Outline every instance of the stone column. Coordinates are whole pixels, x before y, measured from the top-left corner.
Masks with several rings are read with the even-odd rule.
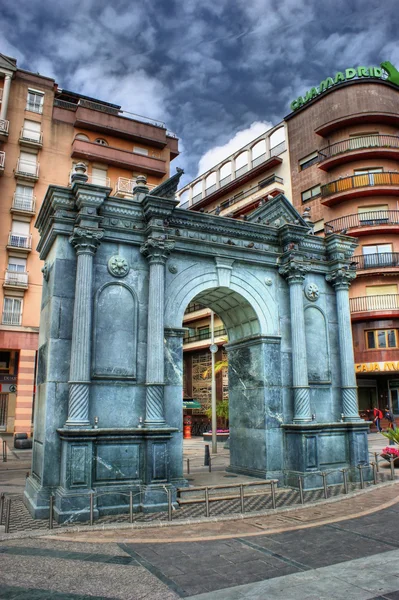
[[[0,112],[0,120],[6,120],[7,118],[7,114],[9,98],[11,84],[11,80],[12,76],[10,74],[6,74],[5,77],[1,107]]]
[[[341,374],[342,400],[342,411],[345,421],[360,421],[358,406],[356,378],[354,366],[354,357],[352,333],[351,322],[349,298],[349,288],[353,279],[356,277],[356,273],[352,270],[341,268],[325,276],[327,280],[332,283],[336,293],[339,342]]]
[[[165,266],[167,258],[174,246],[174,242],[150,236],[141,248],[141,252],[148,258],[150,267],[149,276],[148,320],[147,331],[146,398],[146,408],[145,427],[162,427],[165,423],[163,398],[164,392],[164,292]]]
[[[103,236],[103,231],[79,227],[75,227],[73,234],[70,238],[70,242],[76,250],[77,256],[77,271],[76,276],[72,339],[69,390],[68,417],[65,426],[72,427],[87,427],[89,423],[89,392],[90,376],[92,321],[92,284],[93,258]]]
[[[311,414],[306,349],[305,325],[303,299],[303,285],[305,273],[309,268],[302,263],[298,263],[293,260],[279,269],[279,273],[286,278],[289,285],[290,295],[290,308],[292,351],[293,379],[294,401],[294,423],[306,423],[312,420]]]
[[[249,172],[252,168],[252,148],[248,148],[250,149],[247,149],[247,156],[248,170]]]

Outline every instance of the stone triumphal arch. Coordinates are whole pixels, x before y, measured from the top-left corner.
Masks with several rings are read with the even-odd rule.
[[[99,491],[94,514],[127,510],[129,490],[134,492],[135,510],[159,510],[166,505],[165,491],[185,484],[182,466],[182,318],[190,301],[205,304],[219,314],[228,332],[231,470],[263,478],[272,476],[289,485],[296,483],[298,472],[306,472],[309,487],[316,484],[310,473],[322,469],[336,470],[368,463],[367,425],[359,418],[351,336],[348,290],[354,274],[349,261],[356,245],[351,237],[333,234],[323,239],[314,236],[308,220],[300,216],[282,194],[262,204],[244,221],[179,209],[175,198],[180,172],[150,192],[140,177],[132,199],[111,197],[109,188],[88,184],[84,165],[77,165],[70,189],[50,186],[37,220],[44,277],[39,352],[32,472],[26,483],[25,503],[36,518],[48,515],[50,495],[54,495],[57,520],[87,519],[90,492]]]

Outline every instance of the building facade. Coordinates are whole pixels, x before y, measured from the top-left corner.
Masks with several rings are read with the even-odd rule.
[[[388,405],[398,416],[399,370],[399,205],[399,117],[398,113],[399,89],[394,82],[379,77],[383,69],[362,68],[346,70],[356,71],[357,77],[333,85],[302,106],[292,105],[295,110],[286,117],[292,178],[292,203],[299,210],[310,207],[316,234],[327,236],[334,233],[344,233],[358,239],[358,246],[353,257],[357,275],[350,289],[350,304],[360,412],[378,405],[382,410]]]
[[[49,185],[69,185],[71,172],[77,162],[86,162],[90,182],[109,187],[113,196],[131,198],[137,175],[145,175],[150,189],[169,176],[170,161],[178,155],[178,139],[167,131],[163,123],[123,111],[120,106],[60,89],[53,79],[19,69],[15,59],[0,54],[0,203],[2,217],[0,223],[0,304],[1,308],[0,341],[0,430],[11,432],[30,432],[35,390],[35,371],[42,286],[42,263],[36,251],[39,236],[33,225]]]

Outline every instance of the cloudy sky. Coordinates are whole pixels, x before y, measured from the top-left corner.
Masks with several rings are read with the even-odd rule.
[[[290,101],[326,77],[348,67],[374,65],[388,59],[399,68],[399,6],[397,0],[114,0],[13,0],[2,4],[0,27],[0,52],[18,58],[18,67],[54,77],[60,87],[122,105],[123,109],[162,120],[180,139],[181,155],[173,163],[185,169],[184,182],[187,182],[282,119],[289,111]]]

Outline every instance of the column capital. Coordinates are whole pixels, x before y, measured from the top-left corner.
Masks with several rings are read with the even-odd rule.
[[[82,254],[87,254],[94,255],[99,245],[104,234],[104,230],[83,228],[79,227],[75,227],[72,235],[70,236],[69,241],[72,245],[76,251],[77,255]]]
[[[356,276],[356,271],[352,269],[346,268],[340,268],[330,273],[326,274],[326,280],[331,283],[336,290],[348,290],[353,280]]]
[[[302,262],[293,259],[283,265],[279,267],[279,272],[287,281],[289,285],[296,283],[303,283],[305,275],[310,271],[310,266]]]
[[[175,241],[154,237],[148,237],[145,243],[141,246],[140,251],[143,255],[149,259],[150,264],[156,263],[161,264],[165,264],[168,257],[171,252],[175,246]]]

